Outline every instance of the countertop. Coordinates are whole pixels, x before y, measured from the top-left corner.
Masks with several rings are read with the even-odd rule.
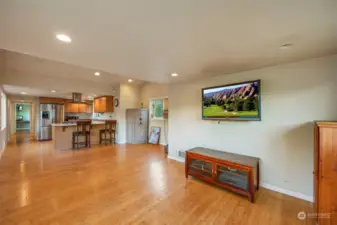
[[[57,127],[65,127],[76,126],[76,123],[58,123],[56,124],[52,124],[52,126]],[[100,125],[105,124],[105,121],[92,121],[92,123],[90,124],[95,125]]]

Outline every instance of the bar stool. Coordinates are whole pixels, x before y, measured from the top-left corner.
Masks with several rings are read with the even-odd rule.
[[[90,138],[91,130],[91,120],[80,120],[82,121],[77,121],[76,126],[76,132],[75,130],[72,134],[72,145],[73,149],[79,149],[80,145],[82,145],[82,147],[91,147],[91,142]],[[81,136],[85,137],[85,142],[80,142],[79,139],[80,135]]]
[[[106,120],[105,123],[105,129],[100,130],[99,135],[99,142],[101,145],[104,140],[106,146],[107,144],[108,140],[112,145],[112,141],[115,145],[116,141],[116,136],[115,138],[116,132],[116,127],[117,121],[115,120]],[[107,133],[109,134],[109,138],[107,138]],[[102,138],[102,134],[104,134],[104,138]]]

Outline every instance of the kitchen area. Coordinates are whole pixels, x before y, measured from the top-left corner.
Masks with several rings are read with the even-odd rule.
[[[118,99],[113,96],[102,96],[96,97],[92,100],[83,100],[81,93],[72,93],[72,99],[59,98],[41,97],[38,98],[39,119],[38,124],[38,140],[41,141],[53,140],[54,145],[56,150],[70,149],[74,148],[74,143],[80,139],[86,140],[81,142],[89,146],[101,143],[106,127],[106,123],[113,121],[115,121],[116,126],[109,133],[115,144],[117,132],[117,122],[114,115],[115,107],[118,107]],[[86,122],[90,123],[89,130],[85,131],[77,124]]]

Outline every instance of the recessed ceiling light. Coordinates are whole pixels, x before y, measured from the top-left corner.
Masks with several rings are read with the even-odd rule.
[[[61,41],[66,43],[70,43],[72,40],[68,35],[62,34],[58,34],[57,33],[56,38]]]
[[[292,47],[294,45],[291,43],[287,43],[282,45],[278,48],[281,49],[288,49]]]
[[[134,81],[132,79],[128,79],[129,84],[130,83]]]
[[[172,72],[171,76],[175,77],[179,75],[177,73],[173,73]]]
[[[99,72],[95,72],[94,75],[96,76],[100,76],[100,73]]]
[[[55,90],[51,90],[52,94],[53,93],[57,92]]]
[[[25,95],[27,93],[25,92],[21,92],[21,94]]]

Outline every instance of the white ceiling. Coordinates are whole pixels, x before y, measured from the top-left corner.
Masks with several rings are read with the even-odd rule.
[[[87,98],[88,96],[92,97],[102,95],[116,95],[119,89],[119,84],[128,82],[126,78],[121,76],[110,74],[106,72],[100,71],[100,76],[94,76],[95,70],[89,69],[82,67],[40,58],[32,56],[9,51],[0,51],[0,57],[3,63],[4,68],[4,72],[0,74],[0,83],[3,84],[5,91],[10,94],[20,94],[21,92],[25,92],[31,96],[62,97],[71,98],[71,92],[78,92],[83,93],[83,97]],[[143,82],[134,79],[133,84],[137,85],[141,85]],[[53,90],[57,91],[54,93],[50,92]]]
[[[258,1],[246,0],[216,0],[212,1],[198,0],[148,0],[138,1],[116,0],[60,0],[56,1],[36,0],[1,0],[0,5],[0,48],[10,50],[103,71],[129,78],[154,82],[167,82],[184,81],[201,77],[231,73],[337,53],[337,0],[262,0]],[[65,44],[54,39],[57,32],[67,33],[73,40],[71,44]],[[279,46],[286,43],[294,43],[293,48],[280,51]],[[170,77],[171,72],[176,72],[180,75],[175,78]]]
[[[3,85],[3,87],[6,92],[6,93],[16,95],[21,95],[21,92],[25,92],[26,94],[24,95],[22,94],[23,99],[26,95],[31,96],[37,96],[52,97],[71,98],[71,94],[62,92],[60,93],[61,92],[52,93],[51,90],[42,88],[33,88],[20,86],[10,85]]]

